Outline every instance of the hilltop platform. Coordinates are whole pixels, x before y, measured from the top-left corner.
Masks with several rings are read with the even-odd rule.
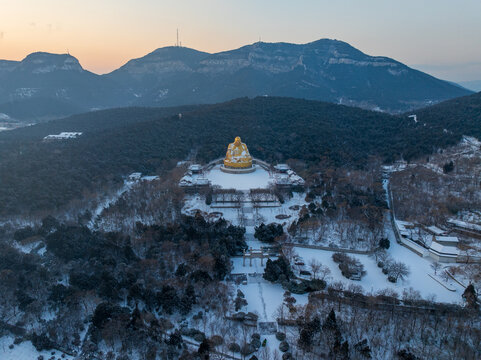
[[[274,179],[266,170],[259,166],[254,167],[255,172],[241,173],[243,172],[228,173],[221,170],[221,165],[215,165],[210,171],[205,174],[205,178],[208,179],[212,186],[218,186],[224,189],[246,190],[260,188],[268,188],[271,186]]]
[[[244,174],[251,173],[257,170],[255,164],[248,168],[232,168],[221,165],[220,168],[221,171],[225,173],[236,174]]]

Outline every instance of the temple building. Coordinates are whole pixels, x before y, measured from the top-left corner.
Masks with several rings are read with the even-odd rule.
[[[180,186],[195,191],[201,188],[210,187],[214,189],[234,189],[240,191],[248,191],[252,189],[269,189],[274,187],[281,188],[295,188],[299,189],[304,187],[304,180],[299,176],[286,164],[278,164],[274,166],[259,159],[253,158],[250,154],[246,144],[242,142],[238,135],[234,141],[228,145],[225,156],[214,160],[204,165],[196,164],[191,164],[179,183]]]
[[[299,176],[286,164],[270,164],[262,160],[252,157],[245,143],[237,136],[234,141],[227,146],[227,151],[224,156],[215,159],[205,164],[196,164],[189,162],[182,162],[177,166],[184,166],[189,165],[179,182],[179,186],[185,190],[185,202],[182,212],[187,215],[192,216],[200,212],[208,221],[213,221],[223,218],[235,225],[246,227],[250,232],[254,233],[254,227],[262,223],[271,222],[287,224],[297,219],[300,206],[307,206],[305,198],[304,180]],[[253,251],[244,257],[254,258],[260,256],[264,258],[264,253],[261,249],[260,253]]]

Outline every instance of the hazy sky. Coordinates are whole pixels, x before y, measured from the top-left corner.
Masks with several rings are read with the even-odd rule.
[[[180,0],[174,1],[152,0],[0,0],[0,59],[20,60],[30,53],[36,51],[63,53],[68,51],[79,59],[83,67],[97,73],[109,72],[132,58],[141,57],[157,48],[174,44],[176,40],[176,29],[179,28],[182,45],[209,52],[227,50],[258,41],[279,42],[305,43],[322,38],[331,38],[346,41],[367,54],[388,56],[447,80],[460,81],[481,79],[481,0],[291,0]]]

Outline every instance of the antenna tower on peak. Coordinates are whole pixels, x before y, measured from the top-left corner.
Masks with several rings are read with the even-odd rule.
[[[177,37],[176,44],[175,46],[177,47],[181,47],[181,42],[179,40],[179,30],[177,27]]]

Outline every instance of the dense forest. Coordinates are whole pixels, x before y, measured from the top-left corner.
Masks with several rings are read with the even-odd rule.
[[[112,353],[124,354],[119,359],[137,358],[131,352],[138,353],[141,359],[154,359],[157,353],[163,359],[178,358],[181,352],[182,337],[171,343],[174,325],[169,321],[170,314],[179,313],[184,316],[196,308],[198,324],[211,314],[214,320],[222,317],[229,305],[227,287],[219,282],[232,270],[229,257],[245,250],[244,229],[227,224],[224,219],[210,224],[199,216],[181,218],[174,224],[147,226],[137,223],[135,239],[117,232],[94,232],[79,224],[63,224],[52,217],[44,218],[40,227],[17,230],[13,235],[16,241],[24,246],[34,245],[47,250],[43,256],[20,252],[11,241],[11,234],[0,231],[0,240],[3,250],[0,256],[0,289],[2,293],[0,304],[0,336],[10,333],[16,334],[16,344],[30,340],[37,350],[58,349],[67,354],[82,353],[84,359],[102,358],[98,355],[107,346]],[[49,313],[56,314],[56,319],[45,321]],[[204,315],[200,309],[209,309],[210,313]],[[197,335],[205,339],[205,334],[199,331]],[[114,359],[111,354],[106,358]]]
[[[453,136],[458,137],[462,135],[470,135],[481,139],[481,92],[469,96],[461,97],[446,101],[428,108],[421,109],[416,111],[418,121],[429,124],[432,128],[437,128],[437,131],[447,129]]]
[[[406,116],[395,116],[327,103],[288,98],[262,97],[251,99],[243,98],[220,104],[160,109],[134,108],[107,110],[85,114],[0,134],[0,215],[29,214],[60,209],[71,201],[121,182],[123,177],[134,171],[159,174],[174,167],[177,161],[193,155],[200,163],[223,156],[227,144],[238,135],[246,142],[253,156],[274,163],[297,159],[308,168],[323,163],[336,167],[358,168],[366,165],[373,157],[388,163],[400,158],[409,160],[458,142],[463,134],[479,136],[480,127],[479,106],[481,100],[478,94],[457,101],[469,101],[473,112],[453,123],[449,117],[438,116],[434,112],[444,112],[443,104],[420,112],[420,121],[416,123]],[[43,136],[61,131],[83,131],[83,135],[76,140],[42,143]],[[453,107],[459,106],[448,102]]]

